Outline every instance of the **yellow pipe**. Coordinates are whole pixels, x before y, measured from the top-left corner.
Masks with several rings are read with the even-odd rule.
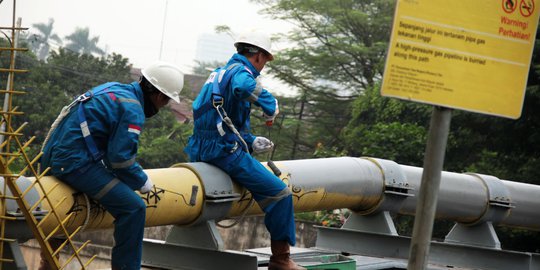
[[[372,196],[367,196],[360,194],[347,194],[330,191],[326,188],[331,184],[331,178],[326,185],[311,186],[305,184],[309,184],[309,179],[301,179],[302,181],[291,182],[291,178],[290,169],[283,162],[275,161],[275,165],[279,168],[282,173],[279,178],[287,184],[293,195],[293,201],[295,212],[304,212],[345,208],[360,210],[358,207],[365,206],[375,206],[381,198],[380,194]],[[251,193],[233,181],[234,191],[242,195],[239,201],[233,202],[232,207],[226,217],[235,217],[239,216],[245,211],[247,216],[264,214],[256,203],[247,210],[251,197]],[[382,192],[384,187],[381,180],[378,188]],[[264,163],[263,163],[268,170],[272,170]]]
[[[190,224],[198,218],[201,213],[204,199],[201,182],[192,172],[183,168],[168,168],[166,169],[153,169],[145,171],[153,181],[155,186],[152,191],[146,194],[140,194],[147,207],[146,218],[146,227],[175,224],[180,225]],[[57,183],[61,184],[49,194],[52,205],[61,204],[55,209],[62,220],[71,213],[75,213],[67,223],[68,230],[73,231],[81,225],[86,230],[113,228],[113,218],[100,206],[72,188],[51,176],[41,177],[40,181],[47,191]],[[53,218],[48,217],[41,226],[45,233],[51,232],[59,223]],[[51,206],[46,203],[42,203],[42,210],[51,211]],[[38,193],[42,198],[43,192],[38,189]],[[30,178],[30,182],[36,180]],[[196,194],[191,192],[197,190]],[[61,200],[66,197],[62,203]]]
[[[204,186],[200,174],[188,164],[178,164],[171,168],[145,170],[156,186],[149,194],[140,194],[147,206],[146,227],[169,225],[190,225],[197,221],[202,214],[206,202]],[[61,183],[49,195],[53,205],[60,204],[56,210],[62,219],[74,211],[73,217],[67,223],[68,230],[72,231],[81,226],[86,230],[95,230],[113,228],[113,218],[99,205],[50,175],[41,179],[42,184],[48,191],[54,184]],[[289,168],[280,162],[275,162],[282,173],[280,178],[286,183],[293,193],[293,200],[296,212],[323,210],[341,208],[352,208],[368,205],[370,207],[377,204],[379,197],[375,196],[367,197],[361,194],[347,194],[329,191],[324,185],[309,186],[302,183],[292,184]],[[222,218],[229,218],[241,216],[242,214],[250,216],[264,214],[256,202],[246,211],[246,207],[250,206],[251,193],[233,181],[233,192],[241,194],[241,199],[232,202],[227,213],[222,213]],[[46,233],[52,231],[59,223],[49,216],[43,223],[42,228]],[[42,203],[42,210],[51,211],[51,207],[46,203]],[[44,193],[38,190],[41,197]],[[31,177],[29,181],[35,181]],[[190,204],[191,200],[194,205]]]

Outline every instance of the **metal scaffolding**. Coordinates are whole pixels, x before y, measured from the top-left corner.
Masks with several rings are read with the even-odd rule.
[[[14,264],[16,269],[24,268],[24,261],[18,247],[17,239],[6,238],[6,221],[25,220],[33,235],[41,247],[42,255],[52,269],[64,269],[73,261],[77,262],[84,270],[96,256],[84,263],[79,253],[90,241],[86,242],[79,246],[72,240],[75,234],[80,231],[82,226],[70,231],[65,225],[70,220],[71,216],[61,217],[56,210],[64,201],[65,197],[59,201],[53,201],[49,195],[56,187],[45,189],[40,180],[47,173],[48,168],[42,172],[38,171],[37,166],[41,153],[32,158],[29,154],[30,146],[35,137],[25,140],[23,131],[27,123],[16,127],[13,118],[24,114],[18,107],[13,105],[13,96],[18,95],[24,95],[26,91],[14,90],[14,75],[28,72],[28,70],[17,68],[16,63],[16,53],[27,51],[27,49],[18,47],[18,36],[20,31],[29,29],[21,27],[21,18],[15,24],[16,12],[16,0],[13,1],[12,25],[8,27],[0,27],[1,32],[10,46],[0,47],[0,53],[9,52],[9,67],[0,67],[0,74],[7,74],[7,81],[5,89],[0,90],[0,94],[4,94],[4,104],[0,114],[0,174],[2,178],[2,190],[0,197],[0,270],[4,268],[11,269]],[[47,220],[52,221],[56,224],[52,232],[45,232],[41,227]],[[25,197],[31,192],[35,192],[36,188],[42,195],[38,200],[31,202]],[[35,177],[36,181],[28,185],[23,179],[26,174]],[[68,257],[64,263],[60,262],[59,256],[61,251],[68,252]],[[7,211],[7,205],[14,201],[18,207],[16,211]],[[49,242],[54,236],[62,244],[53,248]],[[42,211],[42,204],[48,205],[46,212]],[[5,34],[4,30],[11,32],[11,35]],[[22,163],[22,166],[15,166]]]

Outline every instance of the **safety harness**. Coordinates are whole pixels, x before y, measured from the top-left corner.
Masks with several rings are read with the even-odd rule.
[[[80,104],[77,111],[78,116],[81,130],[83,137],[86,143],[87,148],[91,155],[94,161],[98,161],[102,159],[104,152],[98,150],[94,140],[91,135],[85,113],[83,104],[95,96],[98,96],[103,94],[108,93],[107,89],[114,85],[119,83],[114,82],[110,82],[99,86],[79,96],[75,101]]]
[[[223,106],[225,101],[224,99],[226,88],[233,76],[243,68],[249,72],[252,73],[247,67],[239,63],[234,63],[226,68],[220,68],[216,70],[213,78],[213,82],[211,98],[197,109],[195,109],[193,113],[194,121],[213,109],[215,109],[219,117],[216,120],[216,127],[220,135],[225,137],[226,133],[223,127],[223,121],[227,125],[232,132],[239,138],[246,150],[249,154],[249,147],[228,116]],[[233,152],[237,149],[234,146]]]
[[[211,98],[205,103],[197,109],[194,110],[193,114],[194,120],[196,120],[214,108],[219,116],[216,121],[216,127],[220,135],[225,137],[226,133],[222,126],[224,121],[229,128],[239,139],[242,143],[247,153],[249,153],[249,147],[228,116],[223,107],[225,101],[224,99],[226,88],[233,76],[242,69],[242,67],[250,73],[252,73],[248,68],[239,63],[235,63],[226,68],[220,68],[215,71],[213,82]],[[255,202],[254,197],[252,196],[249,203],[241,213],[239,217],[233,220],[231,224],[226,225],[216,222],[216,226],[224,228],[230,228],[238,224],[245,216],[247,212]],[[234,158],[234,155],[230,155],[224,160],[228,163],[230,159]],[[230,152],[234,152],[238,149],[236,144]]]

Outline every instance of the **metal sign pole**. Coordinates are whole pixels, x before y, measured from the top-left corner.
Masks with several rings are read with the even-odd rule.
[[[407,270],[416,270],[425,269],[428,260],[430,243],[437,204],[437,201],[445,153],[451,118],[451,109],[442,107],[435,106],[432,114],[429,133],[424,160],[424,166],[416,211]]]

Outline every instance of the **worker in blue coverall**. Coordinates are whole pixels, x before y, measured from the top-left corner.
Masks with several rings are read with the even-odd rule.
[[[285,183],[268,170],[249,153],[262,153],[272,150],[274,144],[267,138],[256,136],[250,133],[250,112],[252,104],[261,108],[266,121],[273,121],[279,112],[278,102],[268,90],[263,89],[257,78],[267,62],[273,60],[270,38],[264,33],[252,31],[240,35],[235,44],[237,51],[223,68],[216,69],[207,80],[193,104],[194,120],[194,130],[185,150],[192,162],[206,162],[217,166],[252,193],[254,198],[265,214],[265,224],[271,236],[271,256],[268,270],[285,269],[306,269],[296,265],[290,258],[290,245],[295,246],[295,226],[292,194]]]
[[[179,94],[183,86],[183,74],[176,66],[162,62],[157,62],[142,70],[140,80],[130,84],[108,83],[96,87],[79,97],[63,111],[53,125],[43,148],[42,167],[50,167],[50,173],[76,190],[84,193],[101,204],[114,218],[114,235],[115,245],[112,250],[111,266],[113,270],[122,269],[141,269],[142,242],[146,215],[146,205],[136,190],[143,194],[151,191],[153,184],[136,160],[139,138],[146,118],[151,117],[170,101],[179,102]],[[42,260],[41,269],[49,269],[47,262]]]

